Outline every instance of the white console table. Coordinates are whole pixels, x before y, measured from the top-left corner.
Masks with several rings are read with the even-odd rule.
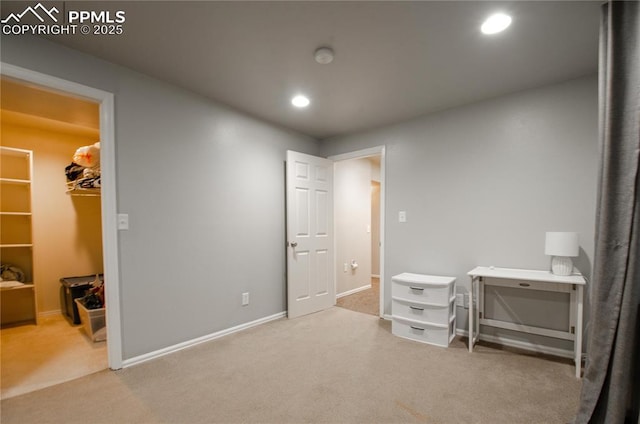
[[[577,273],[567,276],[557,276],[548,271],[515,269],[491,267],[477,267],[467,273],[471,279],[471,284],[469,306],[469,352],[473,352],[473,347],[479,336],[480,325],[496,327],[550,337],[574,341],[574,358],[576,369],[576,377],[580,379],[581,373],[583,311],[583,290],[586,282],[583,276]],[[484,315],[484,289],[486,285],[500,286],[530,290],[538,290],[569,293],[570,297],[570,307],[569,328],[565,331],[554,330],[546,328],[524,325],[517,323],[488,319]],[[477,308],[474,308],[474,300],[477,301]]]

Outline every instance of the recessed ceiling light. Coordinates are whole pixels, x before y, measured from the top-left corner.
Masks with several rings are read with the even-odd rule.
[[[485,34],[495,34],[503,31],[511,25],[512,19],[510,16],[502,13],[497,13],[487,18],[481,27],[481,31]]]
[[[302,108],[306,107],[310,104],[310,100],[305,96],[301,95],[296,95],[298,96],[293,97],[291,101],[292,104],[297,107]]]

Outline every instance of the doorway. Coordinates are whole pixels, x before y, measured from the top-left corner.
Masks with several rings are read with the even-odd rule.
[[[54,234],[41,227],[34,230],[34,250],[37,263],[34,275],[34,286],[37,298],[37,325],[23,326],[8,326],[7,330],[14,331],[10,338],[32,339],[31,350],[50,351],[48,357],[53,361],[60,361],[52,367],[58,372],[45,376],[43,382],[31,379],[34,373],[28,373],[28,361],[17,361],[17,370],[30,378],[25,378],[21,387],[5,392],[6,381],[3,377],[3,398],[59,383],[61,379],[68,380],[105,368],[119,369],[122,365],[117,267],[117,231],[115,225],[115,173],[113,113],[113,94],[3,63],[2,68],[3,86],[6,81],[19,87],[35,90],[39,96],[48,95],[89,105],[95,112],[92,118],[97,129],[90,129],[91,125],[76,122],[74,127],[80,131],[74,135],[68,134],[74,123],[65,122],[64,116],[35,116],[43,123],[52,127],[53,140],[61,140],[61,144],[66,144],[65,160],[72,161],[73,153],[68,157],[69,144],[90,144],[81,142],[95,139],[101,140],[102,195],[97,197],[73,197],[65,194],[65,169],[49,159],[59,155],[57,143],[50,143],[44,153],[32,148],[38,167],[38,159],[49,155],[43,166],[55,166],[57,172],[52,191],[62,192],[67,205],[78,218],[69,230],[75,233],[73,243],[82,247],[79,262],[89,262],[84,268],[67,263],[54,275],[44,275],[38,253],[38,247],[43,247],[43,234]],[[78,274],[73,269],[81,270],[80,274],[104,271],[105,280],[112,282],[105,291],[106,303],[113,306],[106,313],[108,343],[95,343],[83,333],[82,327],[69,325],[73,318],[64,318],[63,294],[60,290],[59,278]],[[25,128],[24,133],[43,132],[43,128],[29,128],[33,117],[16,107],[9,111],[3,110],[3,132],[11,126],[15,134],[17,128]],[[69,341],[69,334],[83,337],[79,343],[89,349],[78,358],[91,357],[96,364],[83,365],[77,358],[65,361],[63,351],[67,349],[56,341]],[[41,115],[43,102],[30,96],[19,96],[23,108],[29,107],[25,99],[38,104],[38,110],[34,115]],[[78,115],[78,110],[70,111],[59,105],[51,109],[62,115]],[[3,338],[3,361],[13,349]],[[44,207],[40,206],[39,210],[55,213],[55,203]],[[3,109],[9,104],[5,102],[8,93],[3,89]],[[59,374],[66,366],[74,372]],[[52,343],[45,340],[52,329]],[[10,138],[3,137],[3,145],[8,145]],[[34,180],[34,187],[43,186]],[[25,142],[35,143],[33,138]],[[38,363],[40,370],[44,364]]]
[[[384,147],[379,147],[331,157],[334,162],[335,202],[336,302],[337,306],[382,317],[384,300],[383,262],[384,170]]]
[[[2,399],[83,376],[107,368],[106,341],[97,334],[85,334],[95,327],[85,316],[81,326],[78,308],[70,294],[82,297],[96,277],[103,274],[101,212],[99,189],[70,190],[65,184],[65,168],[74,160],[74,152],[87,146],[99,153],[99,148],[93,145],[100,139],[98,103],[57,93],[2,77],[2,160],[3,217],[2,236],[21,237],[20,244],[2,243],[2,269],[12,269],[9,274],[25,285],[1,292],[3,309],[14,309],[12,315],[2,314]],[[85,276],[86,282],[75,282],[73,289],[61,286],[60,277]],[[97,153],[85,169],[93,173],[99,173],[99,157]],[[26,292],[30,287],[31,302],[16,302],[16,293]],[[12,172],[24,169],[24,179],[13,179]],[[100,304],[95,306],[101,310],[91,310],[92,317],[105,313]],[[34,319],[23,320],[20,312],[27,313]],[[81,182],[95,182],[100,180],[85,178]],[[22,161],[23,166],[15,170],[11,169]]]

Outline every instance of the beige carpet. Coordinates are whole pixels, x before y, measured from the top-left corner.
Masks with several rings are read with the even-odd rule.
[[[471,355],[460,339],[447,349],[413,342],[392,336],[389,321],[335,307],[325,311],[293,320],[282,319],[116,372],[105,371],[57,386],[1,401],[1,420],[3,424],[24,423],[507,423],[566,423],[571,419],[577,406],[580,387],[571,364],[480,346]]]
[[[379,316],[380,303],[379,292],[380,292],[379,285],[379,278],[371,278],[371,288],[346,296],[337,299],[336,305],[353,311],[365,313],[372,315]]]
[[[38,325],[25,325],[0,329],[1,398],[3,399],[69,381],[108,368],[106,342],[93,343],[83,331],[82,326],[72,326],[61,314],[40,319]]]

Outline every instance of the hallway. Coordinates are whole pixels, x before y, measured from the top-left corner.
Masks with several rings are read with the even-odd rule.
[[[340,307],[354,311],[368,314],[378,316],[380,315],[379,310],[380,301],[379,297],[380,289],[380,285],[379,278],[375,277],[371,277],[371,288],[346,296],[337,299],[336,305]]]

